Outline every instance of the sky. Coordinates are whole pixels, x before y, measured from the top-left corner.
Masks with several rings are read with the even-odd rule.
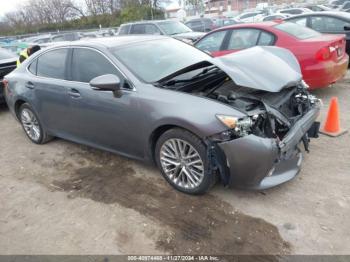
[[[26,2],[28,0],[0,0],[0,17],[4,15],[5,13],[16,10],[21,4]]]

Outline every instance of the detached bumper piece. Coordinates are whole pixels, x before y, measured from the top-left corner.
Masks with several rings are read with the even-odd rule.
[[[279,142],[275,139],[259,137],[251,134],[237,139],[225,142],[219,143],[218,146],[224,153],[226,157],[226,165],[230,176],[228,185],[236,187],[261,190],[273,187],[286,182],[294,178],[300,171],[302,159],[302,155],[298,147],[298,145],[302,140],[307,151],[308,149],[309,137],[317,137],[319,123],[315,121],[320,111],[319,107],[314,107],[308,112],[297,122],[293,126],[285,136],[283,140]]]

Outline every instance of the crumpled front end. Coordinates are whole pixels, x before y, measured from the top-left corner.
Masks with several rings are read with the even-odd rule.
[[[295,177],[300,170],[302,159],[302,155],[298,147],[298,145],[306,135],[313,133],[312,135],[315,136],[314,128],[317,134],[317,123],[315,121],[319,113],[319,107],[317,106],[306,115],[290,130],[281,142],[274,138],[263,138],[252,134],[226,142],[218,143],[218,147],[223,151],[226,158],[225,168],[229,173],[229,178],[228,185],[254,189],[263,189],[270,188],[288,181]]]
[[[224,183],[236,187],[255,189],[263,189],[270,188],[288,181],[295,177],[301,169],[302,155],[298,145],[303,142],[306,152],[309,148],[310,138],[318,136],[318,132],[319,124],[316,120],[320,111],[320,101],[307,93],[305,89],[296,88],[288,91],[284,94],[271,96],[273,98],[255,98],[251,96],[247,96],[247,101],[252,101],[259,105],[260,103],[259,111],[255,108],[248,114],[250,121],[244,120],[246,124],[229,131],[230,137],[224,140],[215,142],[216,154],[221,155],[221,159],[218,163],[219,167]]]

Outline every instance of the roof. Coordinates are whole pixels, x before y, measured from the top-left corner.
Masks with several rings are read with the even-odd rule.
[[[54,46],[98,46],[108,48],[116,47],[120,47],[145,41],[151,41],[171,38],[166,36],[146,35],[121,35],[121,36],[94,38],[86,40],[81,40],[69,42],[67,42],[60,44]]]
[[[350,20],[350,13],[338,11],[320,11],[318,12],[314,12],[306,13],[290,17],[285,20],[287,20],[292,19],[298,17],[312,16],[316,15],[319,16],[332,16],[347,19],[345,20]]]
[[[175,22],[171,20],[141,20],[143,21],[138,21],[125,23],[120,26],[135,24],[153,23],[166,22]]]
[[[242,23],[230,25],[223,27],[221,27],[213,31],[218,31],[233,28],[245,28],[249,27],[258,28],[262,28],[271,27],[276,25],[282,22],[274,21],[265,21],[265,22],[247,23]]]

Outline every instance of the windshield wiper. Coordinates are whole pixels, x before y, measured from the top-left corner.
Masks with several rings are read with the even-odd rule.
[[[222,70],[215,66],[209,66],[203,69],[199,73],[188,79],[184,79],[174,80],[172,79],[167,81],[162,84],[168,86],[174,85],[178,83],[182,83],[191,82],[199,79],[204,76],[206,76],[217,73],[218,72]]]

